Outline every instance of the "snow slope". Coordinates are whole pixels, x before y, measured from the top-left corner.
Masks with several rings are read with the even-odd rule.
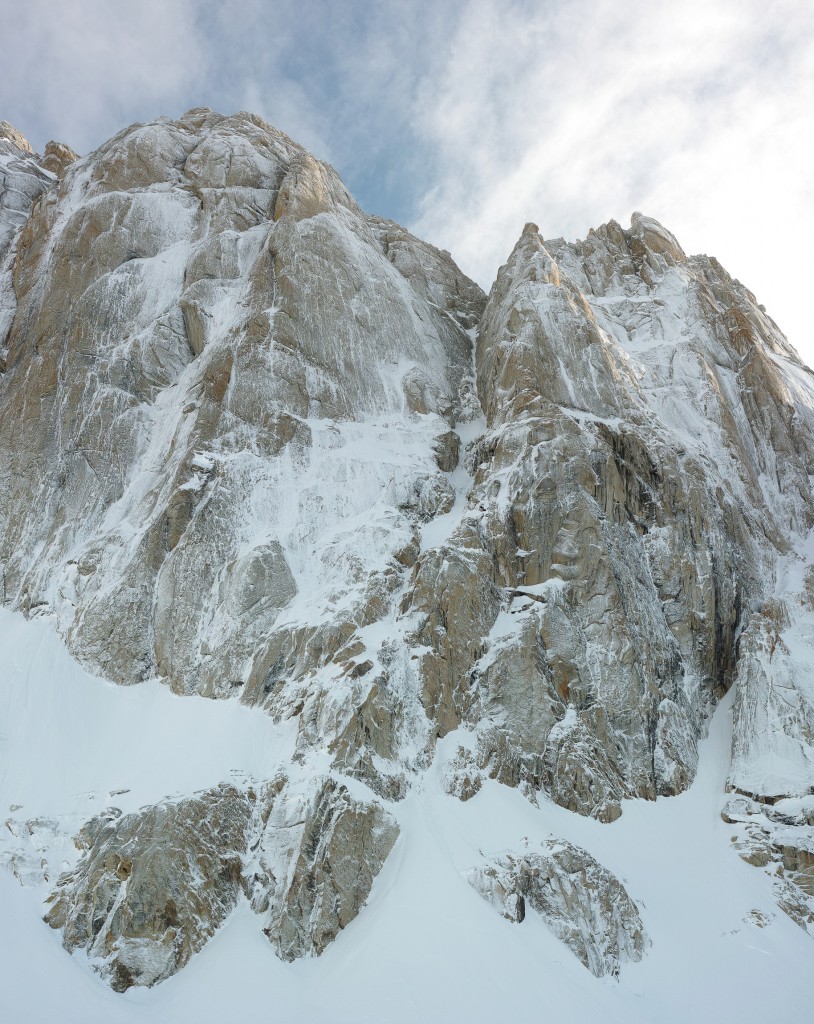
[[[653,802],[626,801],[622,817],[608,826],[544,801],[537,808],[517,791],[490,781],[465,804],[443,792],[441,778],[460,738],[453,732],[440,743],[434,763],[394,811],[403,831],[395,849],[375,883],[367,908],[320,957],[287,964],[276,958],[245,901],[186,970],[153,989],[114,994],[91,974],[85,956],[66,957],[59,936],[38,919],[48,884],[21,887],[9,871],[0,871],[0,1014],[5,1021],[117,1022],[258,1020],[318,1024],[525,1020],[656,1024],[692,1020],[805,1020],[814,994],[810,939],[776,906],[770,877],[741,861],[728,843],[732,830],[719,817],[730,760],[732,692],[717,708],[693,786],[682,795]],[[125,689],[85,674],[45,622],[1,612],[2,687],[0,691],[0,800],[5,818],[51,817],[56,828],[35,833],[52,874],[72,855],[65,835],[80,821],[111,803],[127,810],[176,792],[188,793],[219,781],[266,777],[293,738],[258,710],[191,697],[178,698],[156,683]],[[554,834],[585,847],[623,881],[639,908],[652,944],[641,964],[625,964],[619,981],[592,976],[531,912],[520,926],[502,919],[467,883],[461,874],[499,851],[531,849]],[[0,860],[24,846],[4,828]]]

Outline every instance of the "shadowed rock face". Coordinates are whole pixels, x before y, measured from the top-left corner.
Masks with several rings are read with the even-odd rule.
[[[433,762],[438,738],[458,729],[458,750],[437,768],[450,795],[470,800],[489,778],[607,822],[619,816],[625,798],[677,794],[691,784],[711,709],[738,676],[732,785],[750,798],[802,798],[814,784],[811,705],[804,673],[774,654],[782,631],[808,614],[803,583],[779,606],[770,603],[813,520],[814,387],[811,375],[749,292],[711,258],[687,256],[666,228],[637,213],[627,231],[611,221],[580,242],[548,241],[528,224],[487,297],[440,251],[359,208],[333,170],[254,115],[195,109],[178,119],[131,126],[84,159],[56,142],[39,158],[12,127],[0,123],[0,575],[4,602],[31,615],[48,615],[83,664],[124,685],[158,677],[177,693],[237,699],[292,726],[293,752],[275,781],[221,787],[131,815],[90,822],[79,839],[82,857],[56,888],[49,917],[69,948],[85,948],[115,987],[155,983],[182,967],[245,893],[282,959],[319,953],[359,913],[398,834],[397,804]],[[617,922],[605,904],[619,885],[577,851],[496,861],[487,887],[530,900],[595,973],[611,973],[645,947],[635,906]],[[561,893],[600,878],[586,905],[577,894],[549,907],[534,878]],[[797,751],[773,779],[752,770],[764,755]],[[778,705],[778,680],[796,690],[794,715]],[[611,937],[594,944],[583,936],[589,919]]]

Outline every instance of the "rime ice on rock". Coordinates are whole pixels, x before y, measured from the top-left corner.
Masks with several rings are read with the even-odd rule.
[[[548,928],[563,941],[595,976],[618,976],[621,963],[641,960],[649,943],[636,906],[622,884],[585,851],[560,839],[543,845],[542,850],[496,856],[482,866],[469,870],[465,876],[475,890],[507,919],[521,923],[530,911],[539,914]]]
[[[296,730],[294,757],[266,819],[236,790],[244,885],[282,957],[320,952],[363,905],[398,832],[396,808],[432,763],[438,738],[457,730],[461,748],[442,773],[447,792],[469,800],[491,779],[606,823],[620,816],[624,799],[677,795],[692,783],[711,710],[735,679],[738,683],[732,786],[751,798],[800,798],[811,784],[811,702],[799,666],[806,644],[789,645],[787,625],[809,613],[775,620],[775,593],[798,592],[779,576],[812,525],[813,378],[751,294],[710,258],[687,256],[669,230],[638,213],[627,230],[610,221],[579,242],[548,241],[528,224],[487,298],[448,257],[389,221],[364,215],[331,168],[255,116],[195,109],[180,118],[129,127],[84,159],[53,143],[40,160],[10,126],[0,125],[0,556],[4,602],[31,615],[47,615],[89,669],[125,685],[158,677],[177,693],[242,701]],[[68,941],[125,965],[127,982],[153,983],[180,967],[235,903],[237,881],[204,919],[180,907],[165,947],[157,909],[140,932],[129,930],[123,901],[102,930],[86,922],[86,906],[117,891],[103,850],[129,843],[124,820],[98,836],[59,891],[52,914]],[[777,693],[793,690],[794,714],[781,713]],[[349,868],[357,845],[368,852],[358,877]],[[789,654],[765,655],[775,632]],[[277,841],[295,817],[298,831],[288,846]]]

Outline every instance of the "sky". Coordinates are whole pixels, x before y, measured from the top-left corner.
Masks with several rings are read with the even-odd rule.
[[[632,212],[639,209],[670,227],[687,252],[714,255],[755,293],[809,364],[814,364],[814,332],[808,314],[808,283],[814,225],[814,5],[808,0],[357,0],[343,3],[324,0],[137,0],[0,0],[0,119],[9,120],[39,151],[53,137],[86,154],[124,126],[205,105],[224,113],[245,109],[257,113],[335,166],[364,209],[398,221],[450,253],[487,290],[528,220],[537,224],[544,237],[577,238],[612,218],[627,226]]]

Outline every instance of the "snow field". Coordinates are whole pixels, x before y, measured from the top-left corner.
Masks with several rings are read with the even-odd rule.
[[[621,819],[607,826],[545,802],[536,808],[519,793],[490,781],[466,804],[444,794],[440,783],[445,761],[456,752],[460,737],[452,733],[441,742],[435,760],[404,801],[392,807],[403,832],[373,888],[368,905],[320,958],[286,964],[276,958],[245,900],[204,950],[180,973],[154,989],[115,994],[92,974],[82,954],[70,958],[40,916],[49,884],[21,887],[10,871],[0,871],[0,1006],[4,1021],[131,1023],[193,1019],[203,1023],[245,1019],[316,1024],[533,1021],[584,1024],[601,1019],[626,1024],[674,1024],[691,1020],[737,1020],[742,1024],[776,1019],[780,1004],[788,1021],[807,1020],[814,991],[810,939],[777,909],[768,875],[742,862],[729,844],[731,829],[719,818],[729,764],[732,692],[715,713],[695,783],[684,795],[654,802],[626,801]],[[4,815],[19,820],[46,815],[62,830],[44,840],[53,875],[71,855],[66,834],[110,803],[127,811],[169,795],[193,792],[225,779],[236,781],[267,778],[289,759],[294,737],[260,712],[234,703],[175,696],[156,682],[125,689],[90,676],[72,659],[47,623],[4,611],[0,613],[1,688],[0,696],[0,798]],[[468,886],[461,873],[495,852],[530,849],[554,835],[581,845],[621,879],[638,905],[652,944],[641,964],[624,964],[619,981],[594,978],[531,912],[521,926],[505,921]],[[6,865],[16,841],[5,828],[0,853]],[[761,928],[747,919],[754,910],[770,923]]]

